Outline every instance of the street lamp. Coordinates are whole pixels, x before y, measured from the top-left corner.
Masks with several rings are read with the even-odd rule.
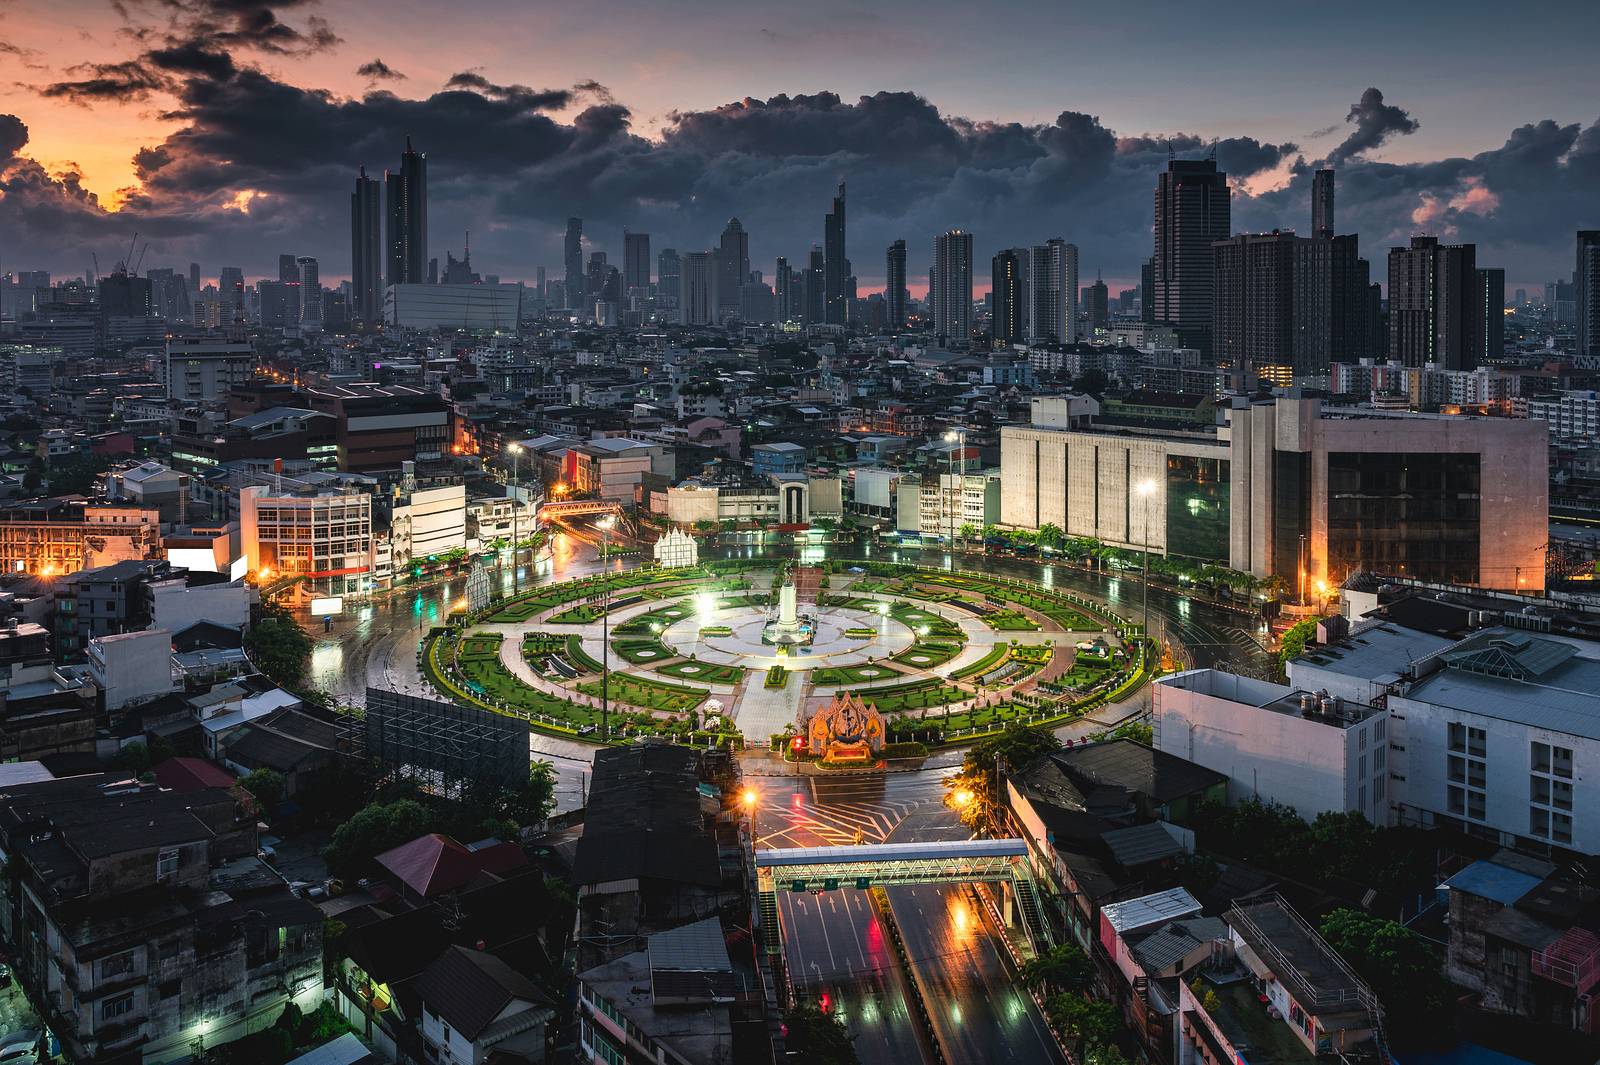
[[[609,741],[609,575],[607,561],[610,533],[615,523],[614,515],[605,515],[594,524],[602,536],[601,568],[602,589],[602,717],[600,737],[603,744]]]
[[[1148,654],[1149,624],[1148,610],[1149,600],[1149,559],[1151,548],[1149,524],[1149,513],[1150,501],[1156,490],[1157,484],[1153,479],[1147,478],[1138,482],[1134,487],[1134,492],[1144,500],[1142,538],[1144,542],[1143,565],[1142,639],[1146,641],[1144,648]]]
[[[513,442],[508,445],[507,450],[512,455],[513,465],[511,500],[513,512],[513,531],[511,553],[513,574],[514,596],[519,592],[518,556],[519,536],[519,500],[517,494],[519,478],[520,457],[524,449],[520,444]]]
[[[955,490],[955,502],[950,505],[949,529],[950,529],[949,543],[952,554],[952,568],[954,565],[953,554],[955,547],[955,536],[957,525],[956,509],[964,501],[965,445],[965,428],[959,428],[945,432],[944,441],[957,444],[956,450],[951,453],[948,463]],[[955,475],[956,454],[961,458],[961,478],[957,479]]]

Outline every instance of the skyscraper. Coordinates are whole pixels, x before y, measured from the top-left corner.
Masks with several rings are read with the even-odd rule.
[[[776,258],[774,273],[774,305],[775,319],[780,323],[796,318],[793,305],[793,276],[786,257],[780,256]]]
[[[1318,237],[1331,238],[1335,233],[1334,210],[1335,188],[1333,169],[1320,169],[1315,172],[1312,193],[1312,235]]]
[[[1078,249],[1060,238],[1053,239],[1025,251],[1026,277],[1023,317],[1025,338],[1033,342],[1050,343],[1073,343],[1077,338],[1078,280]]]
[[[1480,345],[1476,360],[1479,366],[1489,365],[1491,360],[1497,360],[1504,356],[1505,334],[1505,271],[1501,268],[1477,268],[1475,272],[1478,314],[1480,322],[1477,335]]]
[[[364,166],[359,169],[351,199],[351,214],[353,315],[364,326],[378,325],[383,319],[384,291],[382,268],[381,190],[379,182],[366,176]]]
[[[1415,236],[1407,248],[1391,248],[1388,262],[1389,358],[1415,368],[1433,363],[1446,370],[1475,369],[1482,343],[1477,334],[1482,327],[1474,245],[1440,245],[1435,237]]]
[[[387,275],[389,284],[425,282],[428,263],[427,240],[427,196],[426,155],[415,152],[408,136],[398,172],[386,170],[387,216]]]
[[[658,301],[664,310],[677,310],[681,296],[681,267],[679,255],[675,249],[667,248],[660,252],[657,263],[658,287]]]
[[[887,249],[886,258],[885,315],[887,328],[894,331],[906,325],[908,296],[906,281],[907,254],[905,240],[895,240]]]
[[[323,328],[323,301],[318,260],[314,257],[302,256],[297,259],[300,301],[300,326],[303,331],[317,332]]]
[[[750,271],[748,243],[748,236],[738,218],[730,219],[721,235],[716,255],[715,298],[715,320],[719,321],[726,317],[737,317],[739,313],[741,289],[748,279]]]
[[[1382,355],[1370,346],[1370,329],[1368,325],[1370,264],[1359,255],[1359,236],[1349,234],[1330,237],[1299,238],[1295,242],[1293,273],[1294,300],[1293,313],[1293,373],[1299,377],[1318,377],[1328,374],[1331,362],[1352,362]]]
[[[1097,273],[1097,280],[1083,290],[1085,296],[1087,325],[1091,337],[1098,331],[1109,327],[1109,289]]]
[[[1220,367],[1253,370],[1279,386],[1291,384],[1295,373],[1294,346],[1294,309],[1296,250],[1299,240],[1293,232],[1238,234],[1213,245],[1214,267],[1213,325],[1211,331],[1212,357]]]
[[[1583,356],[1600,356],[1600,230],[1580,230],[1576,236],[1576,265],[1573,278],[1577,316],[1576,353]]]
[[[647,289],[650,284],[650,235],[646,233],[636,233],[624,229],[624,261],[622,282],[625,295],[631,289]]]
[[[1027,304],[1029,250],[1012,248],[1000,251],[992,259],[991,299],[992,305],[992,337],[995,347],[1016,344],[1025,339],[1026,308]]]
[[[965,344],[971,336],[973,238],[971,233],[956,229],[935,236],[933,260],[929,276],[929,289],[935,334],[949,343]]]
[[[717,281],[717,254],[709,251],[686,253],[681,260],[681,296],[678,322],[687,325],[708,325],[716,321],[716,307],[715,300]]]
[[[571,308],[580,308],[584,306],[585,285],[583,255],[583,223],[581,218],[569,216],[565,235],[564,256],[566,307]]]
[[[825,300],[824,295],[824,275],[825,271],[824,252],[821,246],[813,245],[810,251],[808,266],[803,279],[803,314],[802,321],[807,324],[821,323],[824,319]]]
[[[846,249],[846,199],[845,184],[841,182],[832,204],[832,209],[825,218],[824,235],[824,317],[825,323],[843,326],[847,323],[846,280],[850,273]]]
[[[1154,321],[1177,327],[1182,342],[1208,350],[1213,307],[1213,242],[1229,238],[1231,225],[1230,193],[1225,173],[1218,171],[1215,160],[1172,160],[1159,178],[1155,192],[1153,276],[1154,292]]]

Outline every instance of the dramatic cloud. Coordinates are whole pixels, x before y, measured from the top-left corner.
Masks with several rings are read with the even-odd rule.
[[[392,68],[380,58],[375,58],[357,68],[356,72],[359,76],[372,80],[406,80],[406,75]]]
[[[1356,125],[1344,141],[1329,154],[1328,163],[1338,165],[1379,148],[1395,135],[1408,135],[1420,128],[1420,123],[1401,107],[1385,104],[1382,92],[1376,88],[1369,87],[1363,93],[1359,101],[1350,108],[1345,122]]]
[[[97,105],[103,81],[161,98],[175,131],[136,154],[137,185],[119,193],[119,211],[105,211],[71,168],[51,175],[25,155],[26,128],[0,115],[0,182],[12,264],[76,270],[89,249],[124,245],[134,229],[151,241],[150,263],[200,261],[209,276],[224,263],[271,276],[279,252],[317,255],[327,278],[348,274],[348,193],[358,164],[373,173],[395,164],[407,137],[429,157],[431,255],[455,248],[469,228],[478,270],[526,278],[541,264],[558,274],[565,219],[577,214],[595,247],[619,254],[623,226],[651,233],[654,247],[709,248],[731,215],[743,220],[757,267],[769,273],[776,255],[798,262],[822,236],[822,217],[839,181],[849,183],[849,251],[864,290],[881,283],[885,246],[901,237],[910,244],[913,276],[926,267],[933,234],[957,226],[975,232],[980,279],[994,250],[1060,236],[1079,244],[1084,274],[1131,279],[1150,252],[1151,190],[1170,153],[1192,158],[1212,153],[1233,182],[1235,229],[1308,228],[1311,169],[1296,146],[1241,134],[1212,141],[1184,133],[1118,133],[1087,112],[1067,109],[1049,123],[1027,124],[949,115],[915,92],[881,92],[849,100],[829,92],[744,99],[706,110],[673,112],[653,139],[635,132],[633,113],[596,82],[540,89],[462,70],[433,94],[411,98],[377,86],[354,98],[296,85],[255,65],[241,43],[228,48],[183,32],[202,21],[260,30],[249,47],[270,54],[289,46],[279,15],[304,4],[162,0],[177,22],[148,34],[130,64],[85,69],[71,82],[41,90]],[[1592,191],[1600,182],[1600,126],[1536,122],[1513,131],[1502,147],[1470,157],[1397,165],[1368,158],[1386,139],[1416,129],[1416,120],[1371,88],[1350,112],[1348,138],[1328,157],[1339,170],[1339,231],[1358,232],[1381,280],[1383,247],[1422,229],[1484,245],[1479,257],[1526,281],[1563,270],[1574,228],[1595,223]],[[293,40],[310,41],[306,22]]]

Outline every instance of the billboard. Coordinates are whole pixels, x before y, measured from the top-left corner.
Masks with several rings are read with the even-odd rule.
[[[523,720],[435,699],[421,698],[371,687],[367,689],[364,727],[367,754],[391,770],[432,777],[448,792],[456,789],[463,781],[480,780],[507,785],[526,783],[530,769],[529,725]]]
[[[310,613],[314,618],[342,614],[343,597],[319,597],[311,599],[310,606]]]

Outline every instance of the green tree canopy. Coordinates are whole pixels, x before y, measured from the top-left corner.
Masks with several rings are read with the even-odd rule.
[[[859,1058],[853,1044],[853,1039],[838,1016],[824,1011],[817,1004],[800,1004],[783,1015],[783,1022],[786,1030],[785,1047],[795,1061],[809,1065],[857,1065]]]
[[[1289,662],[1303,653],[1307,645],[1315,638],[1318,618],[1308,618],[1297,623],[1286,630],[1280,642],[1279,661],[1280,670],[1286,671]]]
[[[1442,971],[1442,959],[1436,949],[1414,931],[1396,922],[1353,909],[1343,908],[1331,912],[1322,922],[1319,930],[1324,939],[1345,959],[1370,986],[1385,1008],[1386,1023],[1394,1041],[1403,1046],[1431,1042],[1451,1029],[1449,1021],[1453,991]]]
[[[239,784],[255,798],[264,808],[269,810],[277,805],[284,796],[286,788],[285,778],[273,769],[263,767],[254,770],[239,779]]]

